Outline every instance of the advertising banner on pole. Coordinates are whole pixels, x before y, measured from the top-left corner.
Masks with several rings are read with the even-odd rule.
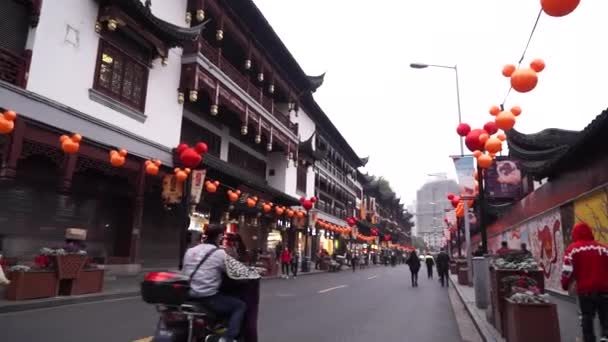
[[[519,161],[510,159],[506,157],[497,157],[494,163],[489,167],[485,173],[485,190],[487,198],[495,199],[518,200],[522,198],[522,172],[519,163]]]
[[[475,181],[474,177],[475,169],[474,156],[452,156],[454,163],[460,191],[459,195],[466,198],[471,198],[475,197]]]

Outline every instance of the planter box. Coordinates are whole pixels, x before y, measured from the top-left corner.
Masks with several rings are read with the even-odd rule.
[[[5,297],[8,300],[21,300],[43,298],[53,297],[57,295],[57,289],[58,283],[56,273],[52,271],[32,271],[28,272],[11,272],[8,274],[8,278],[11,282],[6,290]]]
[[[449,267],[450,269],[450,273],[453,275],[457,275],[458,273],[458,271],[456,263],[450,263]]]
[[[52,258],[53,261],[57,269],[57,275],[60,280],[72,279],[76,279],[81,271],[85,264],[87,259],[87,255],[71,254],[67,254],[69,255],[56,256]]]
[[[505,314],[507,318],[507,324],[505,327],[507,342],[527,342],[531,341],[554,342],[561,342],[558,314],[556,305],[552,303],[532,304],[519,304],[506,299]]]
[[[538,284],[539,288],[543,294],[545,289],[544,282],[544,276],[543,272],[539,270],[526,272],[517,270],[511,270],[495,269],[492,265],[490,268],[490,276],[492,301],[494,313],[493,315],[495,328],[501,333],[501,336],[505,337],[505,328],[507,325],[507,319],[505,313],[505,308],[506,302],[505,298],[508,294],[502,285],[502,280],[508,276],[519,275],[523,273],[527,276],[535,280]]]
[[[78,295],[94,293],[98,293],[103,291],[104,277],[104,270],[100,269],[93,269],[89,270],[85,270],[81,271],[80,275],[75,281],[71,293],[73,295]]]
[[[458,270],[458,281],[459,285],[470,286],[470,279],[468,279],[468,268],[466,267],[460,267]]]

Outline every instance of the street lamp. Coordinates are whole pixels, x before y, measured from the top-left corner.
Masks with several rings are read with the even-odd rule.
[[[458,71],[457,65],[450,66],[442,65],[431,64],[419,63],[410,63],[410,67],[414,69],[423,69],[431,67],[434,68],[452,69],[455,73],[456,87],[457,102],[458,110],[458,124],[462,123],[461,107],[460,100],[459,82]],[[463,137],[460,137],[460,148],[461,156],[464,155],[464,146]]]

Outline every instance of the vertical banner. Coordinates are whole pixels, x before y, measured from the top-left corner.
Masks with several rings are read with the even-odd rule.
[[[485,190],[487,198],[497,199],[519,200],[522,196],[522,173],[518,161],[509,159],[506,157],[497,157],[494,163],[485,171]]]
[[[474,156],[453,156],[452,158],[454,162],[459,185],[460,191],[460,196],[472,198],[475,193],[475,182],[474,177],[475,169]]]
[[[192,179],[190,192],[191,194],[191,203],[196,205],[200,202],[200,198],[202,193],[203,186],[206,174],[206,170],[205,169],[201,170],[192,170]]]

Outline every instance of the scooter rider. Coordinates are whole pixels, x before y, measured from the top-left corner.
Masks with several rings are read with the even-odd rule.
[[[226,270],[225,262],[226,258],[226,252],[218,247],[224,235],[224,226],[219,224],[210,224],[205,231],[204,239],[204,243],[188,249],[184,257],[183,273],[188,276],[194,272],[197,266],[205,256],[209,255],[205,261],[199,268],[194,275],[191,282],[191,290],[190,296],[218,314],[229,317],[227,329],[224,335],[218,340],[221,342],[234,342],[239,335],[246,310],[246,304],[240,299],[222,294],[219,291],[222,281],[222,275]]]

